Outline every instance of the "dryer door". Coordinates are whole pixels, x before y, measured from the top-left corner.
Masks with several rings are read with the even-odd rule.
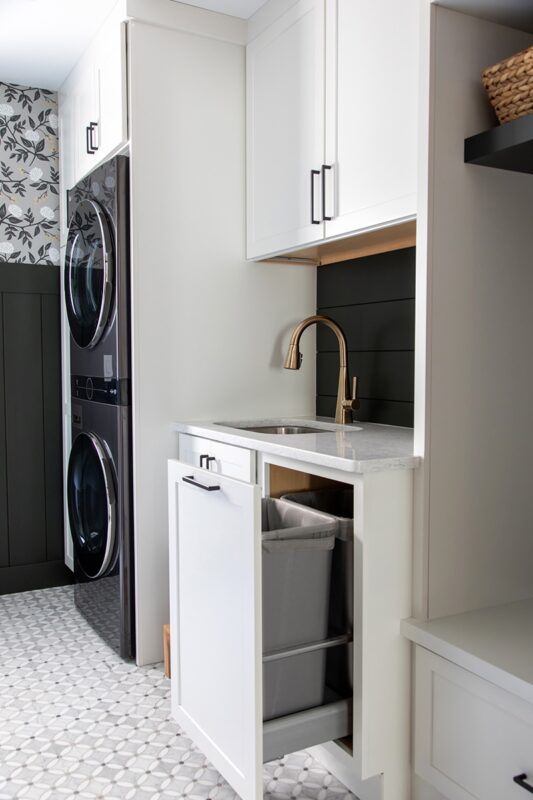
[[[94,433],[79,433],[73,444],[69,460],[67,479],[67,495],[70,526],[77,562],[79,566],[87,578],[95,579],[109,573],[115,565],[117,552],[116,541],[116,500],[114,470],[103,443]]]
[[[76,343],[83,348],[93,348],[102,336],[108,321],[112,306],[114,272],[113,241],[109,225],[103,211],[96,202],[84,199],[76,206],[69,223],[65,262],[65,295],[67,312],[71,333]]]

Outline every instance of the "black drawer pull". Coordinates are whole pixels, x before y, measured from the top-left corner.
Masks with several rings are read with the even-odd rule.
[[[183,477],[183,481],[203,490],[211,492],[220,490],[222,488],[218,485],[211,485],[209,486],[202,484],[195,480],[194,476],[189,476]]]
[[[209,454],[202,454],[204,455],[200,455],[200,468],[204,468],[204,464],[203,463],[204,459],[206,460],[206,464],[205,468],[208,469],[211,461],[216,461],[216,458],[208,455]]]
[[[209,455],[207,454],[202,454],[201,456],[200,454],[199,465],[200,463],[200,468],[203,468],[203,463],[204,459],[209,459]]]
[[[513,781],[528,792],[533,794],[533,785],[527,782],[527,773],[523,773],[514,777],[513,776]]]
[[[321,224],[320,220],[315,219],[314,213],[315,209],[315,197],[314,193],[315,183],[315,176],[320,176],[320,170],[311,169],[311,176],[311,224]]]

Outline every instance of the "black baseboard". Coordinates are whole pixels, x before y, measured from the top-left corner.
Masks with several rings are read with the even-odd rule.
[[[71,584],[73,583],[73,574],[61,560],[34,564],[4,567],[0,568],[0,595],[8,594]]]

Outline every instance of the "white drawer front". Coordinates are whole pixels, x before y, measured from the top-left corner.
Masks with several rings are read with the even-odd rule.
[[[179,457],[181,461],[196,467],[208,468],[212,472],[247,482],[254,482],[256,470],[256,456],[255,451],[214,441],[206,438],[183,434],[179,434]],[[208,456],[209,462],[205,458],[200,462],[201,456]]]
[[[526,800],[530,792],[513,782],[513,777],[526,773],[528,782],[533,786],[533,706],[483,679],[418,646],[416,650],[415,705],[415,772],[451,800]]]

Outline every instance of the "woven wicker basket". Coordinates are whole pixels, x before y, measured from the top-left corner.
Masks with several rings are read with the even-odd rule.
[[[533,112],[533,46],[484,70],[482,74],[482,79],[492,105],[501,124],[523,116]]]

